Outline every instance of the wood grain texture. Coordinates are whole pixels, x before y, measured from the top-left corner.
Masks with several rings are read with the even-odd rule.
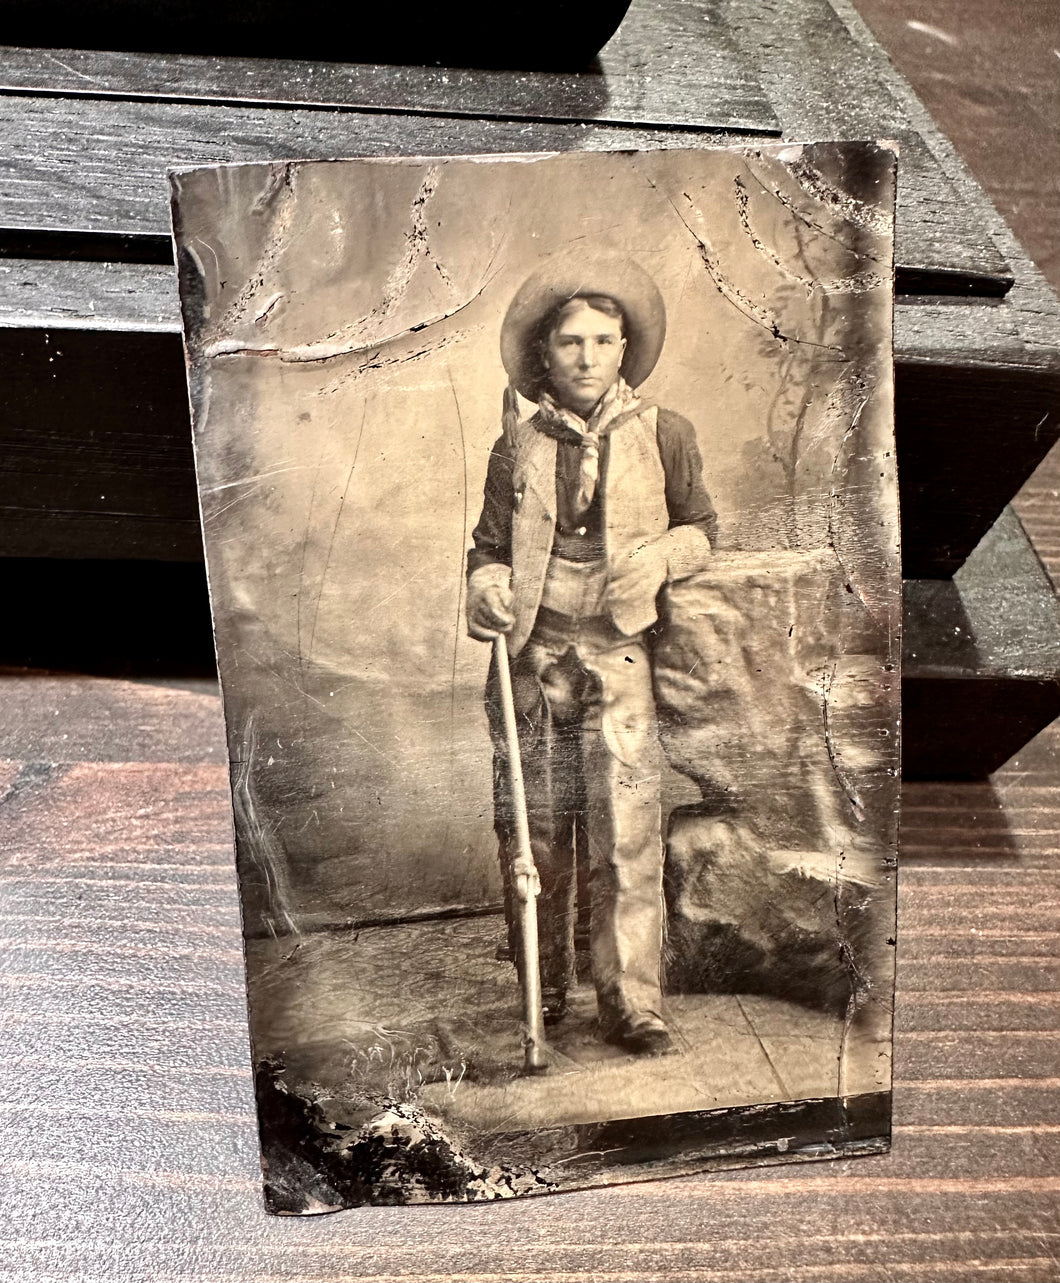
[[[237,107],[171,101],[0,96],[0,179],[0,230],[169,238],[164,178],[167,167],[268,160],[391,155],[458,155],[518,151],[553,151],[704,146],[735,139],[730,131],[719,137],[685,129],[658,130],[612,125],[354,112],[340,113],[260,105]],[[907,125],[882,132],[902,135],[904,185],[900,187],[896,250],[899,268],[914,271],[923,288],[945,294],[955,278],[954,292],[1004,294],[1012,281],[1006,264],[935,163],[925,144]],[[841,105],[835,106],[832,127],[825,128],[799,114],[785,131],[800,138],[819,136],[865,137],[871,133],[858,115],[847,124]],[[59,203],[54,193],[67,187],[66,175],[76,168],[79,180]],[[837,30],[835,56],[842,58],[848,47]]]
[[[0,356],[19,376],[6,382],[2,436],[11,466],[0,482],[0,533],[5,555],[201,559],[175,283],[165,268],[151,265],[0,259]],[[896,307],[896,410],[902,507],[904,571],[909,578],[950,573],[960,566],[1060,430],[1060,372],[1056,347],[1023,338],[1021,330],[1040,323],[1004,302],[904,300]]]
[[[1057,306],[932,124],[849,17],[821,0],[783,6],[734,4],[730,16],[746,62],[768,87],[788,135],[897,133],[905,140],[899,214],[900,287],[998,291],[1009,278],[1006,256],[1020,278],[1003,302],[908,299],[896,315],[897,387],[908,574],[948,574],[960,565],[1060,429],[1055,408],[1060,380]],[[101,67],[31,50],[11,71],[37,84],[44,97],[0,97],[0,133],[6,118],[10,183],[0,201],[0,222],[45,242],[21,245],[21,252],[83,254],[95,238],[117,253],[167,253],[165,214],[158,197],[164,165],[177,157],[200,160],[395,148],[452,150],[515,146],[616,146],[625,141],[702,142],[712,135],[542,121],[475,120],[459,116],[458,93],[445,86],[447,117],[274,109],[286,72],[272,64],[100,55]],[[177,343],[109,343],[109,333],[176,331],[172,282],[161,265],[0,259],[0,328],[80,329],[95,337],[99,367],[115,373],[99,383],[125,393],[124,404],[107,407],[112,433],[71,435],[57,400],[84,397],[66,359],[54,380],[27,379],[35,393],[49,389],[48,403],[33,407],[33,427],[6,416],[27,443],[40,430],[39,448],[19,451],[0,510],[7,554],[195,558],[198,552],[184,406],[176,389],[182,365]],[[689,30],[711,10],[689,4],[639,10],[675,72],[670,24]],[[119,371],[154,360],[168,393],[153,407]],[[650,76],[622,35],[604,76]],[[126,432],[135,448],[141,422],[157,429],[158,453],[126,451],[116,438]],[[197,68],[205,78],[193,102],[173,98],[175,80]],[[208,97],[247,82],[247,108],[223,108]],[[642,84],[647,115],[672,92],[652,79]],[[183,455],[184,476],[176,486],[165,472],[167,454]],[[360,76],[375,84],[377,69],[330,68],[324,77]],[[79,101],[53,98],[73,81],[90,91]],[[110,466],[111,455],[141,460],[140,474]],[[1009,446],[999,458],[995,443],[1002,418]],[[80,178],[61,202],[54,197],[75,170]],[[938,365],[956,372],[945,387]],[[106,102],[91,97],[96,78]]]
[[[904,266],[920,265],[974,275],[978,273],[1008,277],[1009,269],[974,205],[967,205],[949,170],[941,165],[937,147],[937,130],[929,118],[916,115],[913,103],[906,102],[885,59],[878,59],[863,30],[850,24],[845,10],[829,0],[796,5],[777,0],[731,0],[730,19],[733,33],[745,57],[758,69],[759,78],[775,107],[786,137],[800,139],[826,137],[896,139],[901,150],[896,231],[896,262]]]
[[[966,163],[1055,290],[1060,290],[1060,243],[1055,232],[1060,219],[1060,97],[1055,51],[1060,45],[1060,12],[1051,0],[1018,0],[1001,23],[994,0],[923,0],[914,6],[883,0],[858,0],[858,9],[931,113],[941,122]]]
[[[776,118],[750,65],[738,55],[728,28],[723,5],[714,0],[635,0],[618,30],[593,67],[580,72],[541,72],[309,62],[302,60],[191,57],[178,54],[130,54],[67,49],[0,49],[0,93],[32,93],[67,97],[83,95],[238,104],[280,105],[485,118],[570,121],[780,133]]]
[[[895,1146],[891,1155],[791,1169],[739,1171],[576,1194],[531,1205],[382,1209],[298,1222],[269,1219],[261,1209],[242,984],[241,954],[218,699],[206,684],[169,686],[12,673],[6,678],[0,844],[0,986],[5,1006],[0,1113],[8,1142],[0,1161],[0,1193],[6,1207],[2,1277],[13,1279],[300,1281],[331,1279],[733,1280],[1055,1279],[1060,1149],[1060,980],[1053,947],[1060,936],[1060,790],[1054,772],[1060,732],[1052,730],[990,783],[907,788],[896,1049]],[[42,742],[49,718],[68,728]],[[141,727],[139,743],[121,727]]]
[[[394,98],[368,90],[384,78],[378,68],[331,69],[322,75],[337,97],[352,97],[360,106],[348,113],[269,104],[304,101],[287,67],[209,60],[195,73],[191,59],[174,70],[165,60],[133,55],[103,57],[98,73],[88,53],[76,67],[57,52],[58,66],[31,53],[14,53],[7,94],[0,99],[0,139],[4,139],[0,228],[161,236],[169,232],[158,196],[166,165],[293,157],[696,145],[695,129],[775,131],[772,121],[732,92],[733,77],[765,90],[786,138],[899,138],[904,149],[897,229],[897,262],[933,290],[1001,294],[1010,286],[1011,273],[974,207],[969,208],[891,85],[887,65],[876,64],[827,1],[731,0],[723,23],[708,0],[639,6],[630,32],[623,28],[603,54],[605,100],[614,92],[630,111],[574,106],[566,82],[526,76],[520,93],[534,102],[555,101],[554,110],[518,104],[509,73],[478,73],[477,89],[457,73],[408,86],[390,72]],[[439,115],[408,116],[406,106],[415,97]],[[79,99],[49,96],[68,91],[71,79],[93,94]],[[178,101],[172,90],[175,75],[192,88]],[[66,183],[77,153],[78,184]],[[719,86],[717,100],[702,91],[706,84]],[[584,76],[574,96],[590,92]],[[67,200],[55,202],[55,191],[66,190]],[[606,124],[615,118],[635,129]]]
[[[170,237],[166,167],[281,159],[307,159],[349,156],[488,154],[494,152],[621,149],[653,146],[660,136],[648,128],[405,115],[398,113],[344,113],[258,106],[242,108],[157,101],[0,96],[0,136],[2,140],[0,227]],[[667,131],[668,145],[704,146],[711,141],[700,132]]]
[[[0,885],[0,967],[4,976],[39,976],[42,954],[66,952],[68,976],[93,957],[85,975],[98,979],[108,958],[115,969],[97,1007],[74,1020],[60,987],[33,979],[9,987],[22,996],[17,1010],[4,1011],[0,1107],[18,1116],[18,1140],[0,1157],[0,1194],[5,1210],[0,1278],[14,1280],[307,1281],[357,1279],[700,1280],[707,1282],[965,1283],[974,1280],[1056,1283],[1060,1197],[1054,1136],[1060,1123],[1060,1037],[1053,1019],[1060,920],[1053,877],[1060,866],[1060,730],[1052,726],[986,783],[909,785],[904,790],[894,1148],[892,1155],[790,1170],[739,1172],[567,1196],[546,1203],[443,1209],[375,1209],[307,1222],[270,1222],[261,1210],[245,1026],[233,987],[241,983],[236,896],[230,873],[210,874],[226,889],[208,913],[188,889],[161,909],[148,864],[171,862],[186,870],[231,864],[221,848],[229,825],[218,704],[205,717],[178,712],[186,695],[151,692],[146,712],[136,702],[145,689],[69,679],[65,702],[24,674],[17,705],[10,685],[2,705],[7,762],[0,763],[0,797],[28,809],[38,775],[37,820],[24,808],[17,839],[0,826],[0,865],[19,855],[22,874],[43,859],[67,868],[68,882]],[[1006,80],[981,69],[1030,20],[1044,36],[1057,11],[1036,0],[972,10],[960,30],[969,67],[962,94],[943,85],[934,111],[956,136],[967,95]],[[1055,581],[1060,572],[1060,462],[1049,459],[1018,498],[1018,512]],[[168,960],[173,980],[223,986],[222,1007],[209,1020],[194,989],[173,990],[164,1013],[137,982],[143,948]],[[62,807],[48,808],[51,758],[91,772],[95,737],[107,739],[111,790],[70,792]],[[1001,166],[1011,176],[994,195],[1040,191],[1050,172],[1022,133]],[[180,788],[190,764],[199,781],[184,840],[160,843],[153,828]],[[78,875],[99,878],[105,853],[123,856],[143,894],[116,883],[84,904]],[[160,755],[128,786],[116,783],[138,756],[136,726]],[[896,22],[933,19],[930,7],[905,1],[891,8]],[[161,806],[141,819],[139,845],[98,825],[128,828],[139,810]],[[1047,342],[1052,323],[1043,311],[1038,342]],[[1057,220],[1044,228],[1055,254]]]
[[[8,1208],[2,1278],[235,1281],[347,1279],[722,1280],[740,1283],[781,1280],[1055,1280],[1060,1202],[1060,971],[1056,962],[1060,927],[1060,726],[1051,727],[988,782],[906,786],[900,887],[894,1150],[891,1155],[792,1169],[741,1171],[570,1195],[543,1204],[374,1210],[298,1223],[268,1219],[260,1206],[239,940],[219,702],[207,684],[174,687],[23,675],[7,677],[1,786],[6,819],[0,851],[0,977],[5,1003],[1,1115],[14,1143],[0,1159],[0,1194]],[[1060,486],[1060,467],[1051,465],[1022,496],[1029,527]],[[63,728],[46,741],[40,735],[57,717]]]
[[[100,262],[8,258],[0,259],[0,328],[161,332],[180,336],[181,328],[175,274],[171,266],[104,261]]]
[[[934,124],[924,104],[917,97],[915,91],[922,83],[919,78],[914,86],[897,76],[887,82],[914,124],[922,132],[938,162],[950,178],[960,199],[984,220],[997,247],[1012,267],[1015,283],[1006,300],[1012,306],[1012,338],[1027,352],[1045,358],[1042,375],[1052,389],[1057,369],[1055,347],[1060,328],[1057,313],[1057,300],[1048,283],[969,173],[953,146]],[[872,40],[865,24],[848,0],[831,0],[835,8],[874,66],[884,67],[887,61],[885,51]],[[1029,151],[1012,150],[1009,159],[1011,171],[1020,175],[1022,181],[1033,183],[1038,161],[1033,148]],[[1055,391],[1048,391],[1044,402],[1045,422],[1055,421],[1057,406]],[[961,103],[952,99],[941,123],[945,126],[962,117]],[[1033,116],[1024,119],[1030,137],[1036,136],[1039,129]],[[990,194],[1000,193],[1004,185],[1003,173],[997,173]],[[983,42],[980,31],[980,54],[989,59],[989,46]],[[1054,437],[1045,444],[1046,451],[1053,443]]]
[[[1060,729],[1052,728],[988,783],[907,786],[903,823],[894,1149],[891,1155],[800,1168],[733,1172],[566,1196],[546,1204],[377,1210],[299,1223],[267,1219],[260,1205],[239,935],[219,701],[208,683],[169,685],[10,673],[4,680],[0,863],[0,986],[5,1008],[0,1113],[9,1142],[0,1161],[0,1194],[6,1206],[2,1276],[11,1279],[298,1281],[337,1279],[732,1280],[1055,1280],[1060,1148],[1060,978],[1055,957],[1060,928]],[[1060,481],[1058,468],[1038,479],[1024,501],[1040,507]]]

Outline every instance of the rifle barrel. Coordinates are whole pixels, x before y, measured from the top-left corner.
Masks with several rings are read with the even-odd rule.
[[[515,826],[518,865],[523,865],[522,870],[513,870],[520,925],[521,969],[526,1030],[525,1051],[525,1070],[531,1074],[548,1069],[544,1053],[544,1034],[536,899],[539,888],[530,840],[525,791],[506,639],[502,633],[494,638],[494,655],[500,689]]]

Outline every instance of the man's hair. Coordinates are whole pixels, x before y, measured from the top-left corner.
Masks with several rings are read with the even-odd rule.
[[[547,383],[548,375],[545,359],[549,339],[569,309],[576,304],[584,304],[594,310],[619,321],[622,336],[626,338],[628,326],[624,310],[613,297],[602,294],[574,294],[556,305],[544,316],[536,329],[532,346],[538,367],[536,383],[540,389]]]

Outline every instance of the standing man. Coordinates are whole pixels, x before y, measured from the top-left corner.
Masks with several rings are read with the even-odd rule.
[[[697,571],[709,552],[716,524],[692,427],[686,420],[645,400],[637,390],[659,359],[666,325],[663,299],[651,278],[631,259],[585,255],[557,257],[526,280],[510,304],[501,332],[501,356],[509,378],[504,433],[490,454],[482,512],[468,559],[468,633],[481,641],[506,633],[526,789],[531,846],[542,885],[538,903],[542,992],[547,1023],[562,1019],[574,970],[578,848],[587,841],[591,891],[590,951],[602,1038],[637,1054],[663,1054],[674,1046],[662,1013],[661,974],[664,921],[660,759],[646,630],[657,620],[656,596],[665,582]],[[492,674],[486,693],[495,747],[495,819],[510,900],[508,853],[514,849],[503,736]],[[535,415],[519,422],[515,392],[538,404]]]

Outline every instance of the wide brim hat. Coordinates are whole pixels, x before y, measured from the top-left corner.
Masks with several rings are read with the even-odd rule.
[[[502,326],[500,340],[502,362],[512,384],[526,398],[536,401],[544,387],[546,374],[542,366],[540,349],[541,329],[545,319],[564,303],[583,295],[604,295],[614,300],[624,311],[626,346],[620,373],[634,389],[650,375],[658,360],[665,339],[666,317],[664,300],[654,281],[635,260],[616,254],[592,254],[580,250],[564,252],[549,259],[526,280],[512,299]]]

